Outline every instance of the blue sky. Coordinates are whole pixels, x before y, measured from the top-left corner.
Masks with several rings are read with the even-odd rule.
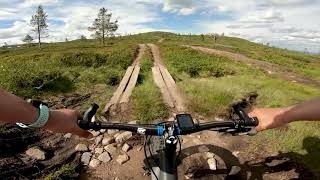
[[[113,17],[119,19],[120,26],[117,33],[121,34],[145,32],[159,30],[180,33],[192,33],[196,34],[207,33],[225,33],[226,35],[244,38],[255,42],[266,43],[277,46],[291,49],[304,51],[306,49],[312,52],[320,52],[320,0],[261,0],[257,1],[251,0],[141,0],[98,0],[92,1],[78,0],[0,0],[0,45],[6,42],[9,44],[21,43],[21,39],[28,33],[34,36],[29,25],[30,20],[36,9],[39,4],[43,5],[48,15],[48,21],[49,27],[48,32],[49,36],[43,39],[47,42],[63,41],[66,38],[71,39],[75,39],[82,35],[90,37],[90,33],[87,28],[95,17],[99,8],[105,7],[113,12]]]

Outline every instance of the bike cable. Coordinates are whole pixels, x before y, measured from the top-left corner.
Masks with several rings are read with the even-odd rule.
[[[149,139],[149,136],[146,136],[144,140],[144,154],[146,159],[147,165],[148,165],[150,170],[154,176],[155,176],[156,180],[159,180],[156,174],[152,168],[152,167],[147,156],[147,152],[146,147],[147,149],[147,143],[149,143],[148,147],[151,159],[152,157],[153,156],[151,151],[150,148],[150,142],[151,136]]]

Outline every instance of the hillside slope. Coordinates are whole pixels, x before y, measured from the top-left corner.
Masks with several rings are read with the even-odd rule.
[[[320,95],[320,88],[312,84],[308,85],[275,77],[271,74],[253,66],[221,56],[206,54],[181,45],[190,45],[201,46],[241,54],[256,60],[276,65],[280,70],[318,81],[320,80],[320,56],[310,55],[288,50],[265,46],[237,38],[219,36],[215,45],[209,36],[191,35],[183,35],[161,32],[153,32],[107,39],[107,43],[104,47],[94,40],[79,40],[62,43],[45,44],[40,52],[36,47],[26,47],[7,49],[0,49],[0,87],[24,98],[38,98],[48,102],[52,108],[60,108],[65,107],[85,110],[91,102],[96,102],[102,106],[109,100],[119,84],[129,65],[130,66],[137,55],[138,44],[156,43],[160,50],[159,55],[181,91],[186,95],[186,103],[190,111],[198,120],[210,120],[216,117],[225,117],[229,115],[231,105],[249,97],[253,94],[257,94],[253,107],[279,107],[288,106]],[[261,161],[269,157],[279,156],[289,158],[293,164],[292,168],[299,166],[298,174],[303,176],[302,167],[312,172],[314,176],[320,176],[320,166],[316,163],[320,161],[320,148],[319,122],[297,122],[284,128],[263,132],[254,137],[244,137],[240,139],[248,143],[243,155],[253,157]],[[170,109],[161,102],[161,92],[154,83],[151,70],[153,62],[150,48],[141,59],[141,68],[136,87],[133,92],[128,111],[124,115],[123,119],[147,122],[168,118]],[[13,156],[18,158],[20,153],[24,153],[25,148],[35,144],[30,143],[17,150]],[[0,127],[0,138],[5,137],[7,128]],[[20,132],[19,137],[26,138]],[[0,162],[4,159],[0,154]],[[241,159],[246,162],[250,159]],[[45,176],[48,171],[41,175]]]

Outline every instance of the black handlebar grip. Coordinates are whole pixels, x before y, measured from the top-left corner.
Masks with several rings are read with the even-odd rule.
[[[249,118],[245,120],[244,125],[247,126],[258,126],[259,122],[257,117],[251,117],[253,118]]]
[[[254,117],[250,118],[246,112],[245,114],[245,112],[242,108],[238,107],[234,107],[235,113],[239,116],[241,123],[241,125],[248,126],[258,126],[259,122],[257,117]]]
[[[84,113],[83,119],[78,120],[78,126],[83,129],[85,130],[89,130],[90,129],[89,124],[90,123],[92,118],[96,113],[99,108],[99,106],[97,104],[93,103],[89,109]]]

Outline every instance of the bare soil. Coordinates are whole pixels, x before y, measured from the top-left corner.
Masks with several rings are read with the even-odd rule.
[[[208,48],[197,46],[185,46],[208,54],[222,56],[227,58],[233,60],[244,63],[250,66],[253,66],[262,70],[269,74],[269,75],[287,80],[293,82],[301,83],[303,84],[312,85],[320,87],[320,82],[319,80],[315,80],[310,78],[301,76],[291,72],[287,69],[278,65],[274,64],[264,61],[253,59],[241,54],[228,52],[226,51],[219,50]]]

